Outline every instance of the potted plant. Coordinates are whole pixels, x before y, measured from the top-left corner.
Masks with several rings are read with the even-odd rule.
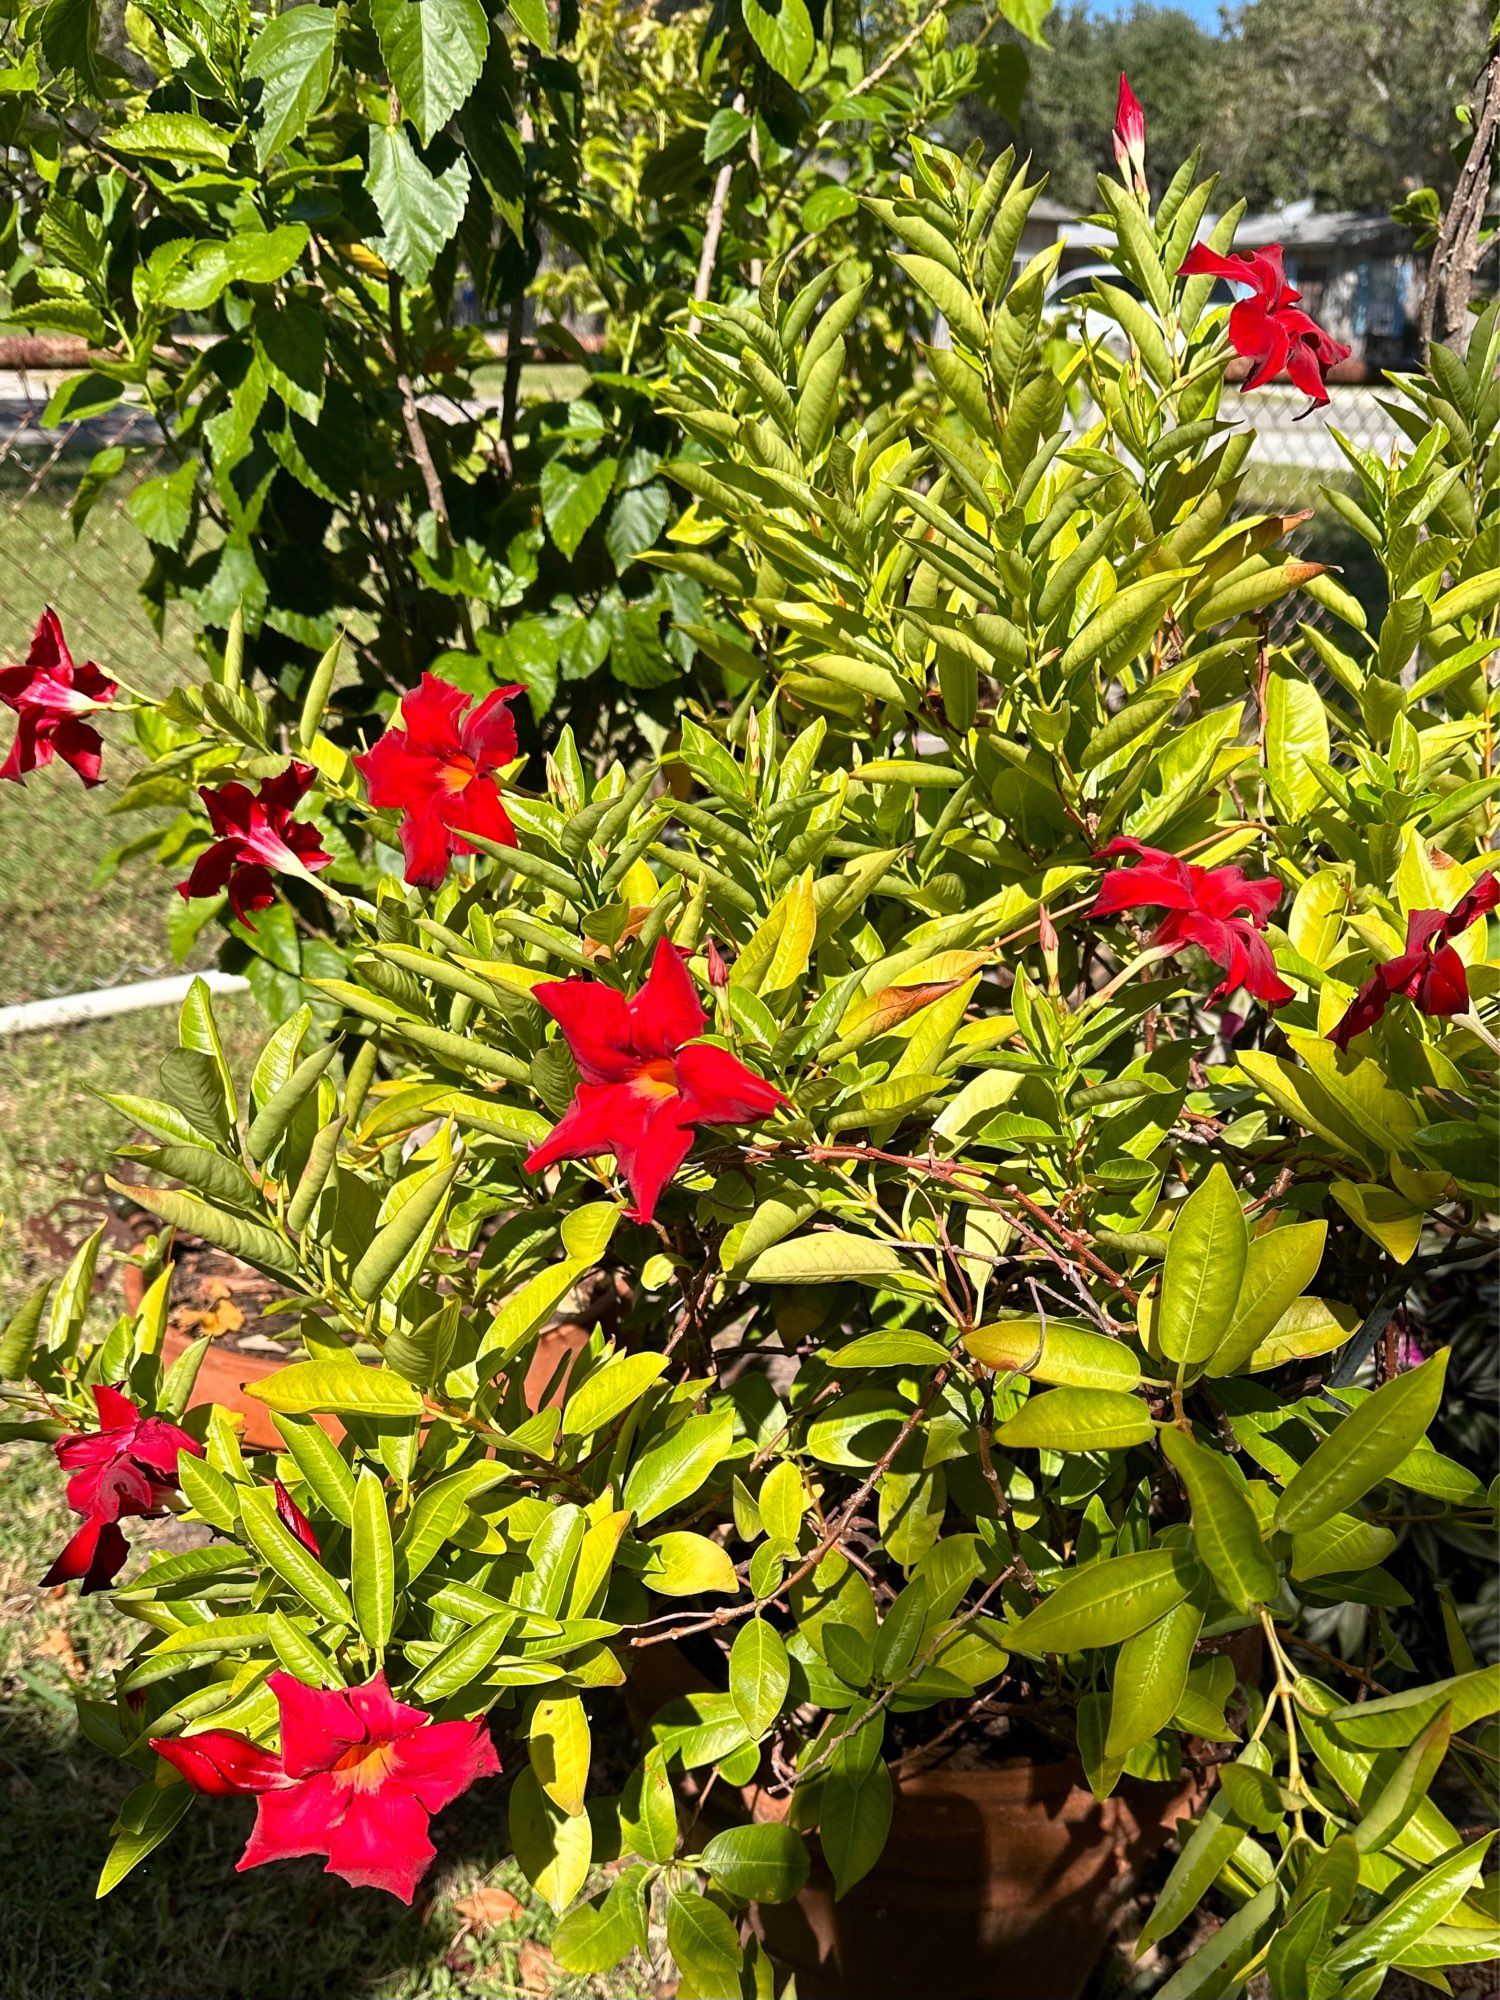
[[[247,1866],[298,1853],[410,1899],[430,1857],[429,1816],[501,1765],[516,1859],[559,1914],[558,1961],[591,1975],[663,1936],[686,1996],[798,1990],[1059,1995],[1081,1988],[1127,1876],[1174,1827],[1182,1847],[1140,1944],[1175,1936],[1206,1897],[1222,1919],[1163,1992],[1375,1995],[1392,1964],[1431,1978],[1495,1950],[1484,1857],[1430,1796],[1435,1773],[1477,1771],[1500,1680],[1454,1642],[1451,1674],[1411,1671],[1389,1559],[1406,1516],[1486,1518],[1483,1483],[1426,1443],[1446,1355],[1370,1363],[1388,1300],[1427,1228],[1488,1239],[1495,1202],[1486,710],[1494,618],[1495,310],[1395,405],[1413,445],[1338,501],[1385,565],[1391,603],[1377,629],[1332,577],[1280,553],[1284,521],[1237,513],[1249,445],[1222,401],[1231,344],[1318,394],[1329,351],[1269,259],[1243,267],[1259,305],[1209,308],[1237,212],[1195,245],[1212,190],[1187,167],[1152,207],[1130,104],[1121,104],[1121,182],[1100,184],[1124,285],[1099,287],[1120,343],[1059,343],[1040,316],[1050,254],[1012,274],[1032,184],[917,145],[910,188],[884,212],[902,269],[952,329],[915,394],[883,412],[846,405],[842,345],[861,293],[772,265],[757,302],[709,310],[681,341],[671,407],[694,443],[672,472],[694,500],[672,562],[717,595],[738,637],[708,631],[746,690],[734,711],[685,717],[678,745],[638,768],[587,769],[564,732],[536,789],[516,784],[504,689],[479,702],[432,677],[353,761],[304,728],[305,776],[257,763],[211,799],[215,838],[195,877],[254,907],[285,875],[335,899],[348,966],[316,989],[340,1011],[330,1040],[293,1015],[237,1080],[201,1007],[142,1120],[163,1138],[137,1200],[273,1275],[299,1313],[304,1356],[258,1387],[280,1446],[250,1455],[222,1410],[188,1410],[192,1360],[161,1370],[158,1313],[90,1330],[79,1277],[22,1310],[0,1344],[15,1433],[55,1442],[83,1526],[55,1572],[115,1590],[144,1633],[113,1694],[82,1703],[90,1736],[137,1766],[102,1886],[143,1860],[204,1792],[257,1798]],[[402,842],[402,869],[345,896],[292,793],[318,791]],[[558,1393],[525,1393],[535,1341],[583,1280],[611,1296]],[[212,1537],[126,1580],[120,1519],[170,1503]],[[645,1733],[622,1788],[594,1782],[593,1733],[623,1693]],[[1307,1629],[1325,1607],[1357,1607],[1366,1643],[1349,1661]],[[1273,644],[1267,613],[1299,591],[1325,620]]]

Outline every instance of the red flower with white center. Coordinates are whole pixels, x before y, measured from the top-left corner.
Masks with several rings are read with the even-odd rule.
[[[325,1855],[327,1871],[354,1885],[379,1887],[409,1904],[436,1852],[427,1833],[429,1820],[482,1777],[497,1775],[501,1766],[483,1719],[435,1723],[425,1711],[393,1699],[383,1671],[359,1687],[330,1690],[312,1689],[283,1671],[267,1677],[280,1709],[280,1754],[273,1754],[234,1732],[213,1730],[182,1738],[152,1738],[152,1745],[196,1790],[210,1795],[251,1794],[258,1798],[256,1824],[237,1866],[240,1871],[282,1858]]]
[[[1146,131],[1144,111],[1123,72],[1119,81],[1116,119],[1112,137],[1115,158],[1122,174],[1138,193],[1144,194],[1147,190],[1144,167]]]
[[[1465,966],[1451,941],[1500,905],[1500,875],[1486,872],[1449,912],[1425,909],[1409,912],[1405,953],[1378,966],[1359,989],[1351,1005],[1327,1038],[1346,1052],[1351,1040],[1373,1027],[1396,997],[1406,998],[1428,1017],[1445,1017],[1469,1012],[1470,999]]]
[[[1159,907],[1168,912],[1151,939],[1152,947],[1198,946],[1227,973],[1223,981],[1207,997],[1211,1002],[1241,987],[1252,997],[1273,1008],[1293,998],[1293,989],[1279,978],[1270,946],[1260,934],[1280,900],[1281,890],[1275,880],[1247,878],[1237,866],[1203,868],[1129,838],[1112,839],[1096,859],[1129,853],[1140,865],[1110,871],[1104,878],[1090,916],[1101,917],[1136,908]]]
[[[1301,294],[1286,280],[1282,245],[1272,244],[1249,255],[1220,255],[1201,243],[1195,244],[1178,271],[1180,276],[1213,275],[1250,288],[1252,296],[1239,299],[1231,309],[1228,329],[1231,346],[1253,366],[1241,385],[1241,394],[1262,385],[1284,371],[1299,390],[1310,398],[1308,411],[1329,401],[1325,378],[1329,369],[1349,356],[1350,347],[1333,339],[1299,305]]]
[[[562,1161],[613,1154],[630,1187],[636,1221],[651,1221],[660,1192],[692,1149],[694,1127],[701,1124],[735,1125],[759,1122],[787,1101],[780,1092],[727,1051],[701,1039],[707,1021],[681,952],[665,939],[658,942],[647,982],[632,999],[602,982],[582,978],[537,985],[532,993],[559,1024],[581,1077],[571,1104],[550,1135],[531,1152],[525,1166],[534,1173]]]
[[[463,835],[474,834],[506,847],[517,845],[514,828],[503,804],[495,772],[518,756],[517,730],[508,705],[523,689],[518,685],[496,689],[466,715],[472,696],[433,674],[424,674],[418,687],[403,697],[400,710],[403,726],[391,726],[366,753],[353,759],[366,781],[371,806],[401,811],[400,837],[406,861],[405,880],[412,885],[437,886],[445,876],[452,856],[475,852]]]
[[[59,756],[89,788],[100,784],[103,743],[97,731],[81,718],[110,704],[118,688],[93,661],[74,663],[55,612],[48,606],[38,623],[24,664],[0,668],[0,700],[18,715],[16,735],[0,771],[0,778],[21,781],[28,772],[46,767]]]
[[[113,1387],[95,1386],[93,1393],[100,1426],[96,1431],[71,1434],[57,1440],[53,1448],[60,1467],[71,1475],[66,1486],[67,1505],[85,1520],[41,1581],[47,1586],[82,1578],[84,1595],[109,1586],[124,1563],[129,1549],[118,1523],[122,1518],[144,1515],[159,1509],[178,1488],[177,1465],[180,1452],[203,1456],[203,1447],[179,1427],[160,1417],[142,1417],[137,1405]]]
[[[226,890],[235,917],[248,928],[255,929],[252,914],[274,902],[272,873],[287,873],[304,877],[329,865],[332,857],[322,849],[320,832],[315,824],[295,820],[292,813],[317,779],[314,769],[294,760],[283,772],[262,782],[254,793],[239,781],[199,790],[216,839],[198,856],[187,880],[177,886],[183,898],[206,897]]]
[[[273,1477],[273,1488],[276,1511],[283,1525],[316,1558],[321,1558],[321,1545],[307,1517],[299,1507],[282,1481]]]

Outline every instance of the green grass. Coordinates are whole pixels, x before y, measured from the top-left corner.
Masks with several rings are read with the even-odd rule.
[[[105,785],[89,791],[60,763],[0,792],[0,1004],[128,982],[172,969],[166,934],[167,884],[144,862],[98,885],[94,879],[104,853],[136,830],[139,820],[110,815],[120,777],[136,761],[125,726],[106,725]],[[56,1271],[59,1253],[35,1231],[35,1222],[88,1187],[101,1193],[100,1168],[122,1135],[122,1121],[94,1095],[94,1090],[151,1091],[157,1063],[170,1045],[171,1021],[160,1013],[129,1016],[91,1026],[0,1041],[0,1313],[22,1287]],[[154,633],[134,589],[143,568],[143,543],[112,494],[105,494],[75,543],[68,515],[82,461],[69,459],[23,483],[14,459],[0,488],[0,529],[7,557],[0,593],[0,661],[22,659],[39,612],[49,602],[58,612],[75,656],[90,656],[134,685],[159,689],[194,669],[186,619],[170,620],[163,640]],[[225,1032],[243,1049],[262,1033],[253,1004],[237,998],[222,1003]],[[0,710],[0,746],[9,747],[9,713]]]

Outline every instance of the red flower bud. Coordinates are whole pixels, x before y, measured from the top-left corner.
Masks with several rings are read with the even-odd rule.
[[[283,1524],[315,1558],[321,1557],[321,1546],[307,1517],[293,1500],[287,1488],[279,1478],[273,1478],[276,1511]]]
[[[235,1732],[211,1729],[188,1737],[150,1739],[152,1748],[175,1767],[194,1789],[209,1796],[226,1796],[247,1793],[258,1794],[286,1788],[290,1782],[278,1757]]]
[[[706,956],[708,977],[711,988],[721,990],[727,988],[729,981],[729,968],[715,942],[710,938],[706,948]]]

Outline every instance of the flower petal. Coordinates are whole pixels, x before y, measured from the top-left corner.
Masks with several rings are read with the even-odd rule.
[[[110,1585],[128,1557],[128,1545],[118,1525],[99,1516],[91,1516],[74,1534],[41,1580],[41,1587],[51,1587],[83,1578],[83,1595],[91,1594]]]
[[[675,1065],[683,1100],[677,1115],[681,1121],[732,1124],[755,1122],[766,1117],[787,1101],[777,1089],[726,1050],[706,1042],[695,1042],[679,1051]]]
[[[58,755],[80,778],[86,787],[95,787],[102,783],[102,764],[103,742],[99,732],[89,724],[75,716],[66,715],[56,722],[51,739]]]
[[[434,792],[423,805],[407,809],[402,819],[399,834],[405,860],[405,881],[415,886],[437,887],[445,879],[456,842],[441,813],[441,797]]]
[[[472,698],[466,691],[430,673],[424,673],[417,687],[404,695],[401,702],[401,718],[411,749],[446,759],[460,752],[459,718]]]
[[[625,1084],[579,1084],[571,1103],[550,1134],[530,1152],[524,1165],[533,1174],[564,1160],[592,1158],[607,1154],[619,1157],[622,1147],[631,1148],[640,1136],[643,1119],[643,1101]]]
[[[485,697],[465,720],[460,731],[460,742],[463,751],[481,772],[487,772],[514,760],[519,752],[516,725],[509,704],[526,690],[519,683],[497,689]]]
[[[616,1145],[615,1156],[629,1186],[634,1202],[633,1219],[646,1224],[652,1220],[659,1194],[691,1151],[693,1136],[691,1127],[678,1121],[679,1100],[675,1097],[658,1101],[649,1111],[638,1133]]]
[[[372,1742],[386,1742],[419,1730],[430,1720],[426,1711],[397,1701],[392,1695],[384,1670],[379,1670],[367,1682],[350,1688],[348,1694],[350,1705],[364,1727],[367,1739]]]
[[[1413,998],[1420,1011],[1429,1016],[1444,1017],[1468,1012],[1470,999],[1464,963],[1451,944],[1445,944],[1428,958]]]
[[[514,847],[518,844],[513,824],[504,806],[497,781],[492,777],[481,775],[473,779],[458,793],[447,798],[442,806],[445,823],[458,833],[476,835],[500,845]]]
[[[238,1872],[276,1860],[326,1853],[352,1794],[349,1787],[340,1786],[328,1773],[317,1773],[285,1788],[269,1791],[259,1795],[254,1829],[236,1866]]]
[[[236,1732],[210,1729],[187,1737],[150,1738],[151,1746],[185,1778],[195,1791],[212,1796],[259,1794],[288,1787],[293,1781],[287,1777],[277,1756]]]
[[[392,1768],[392,1782],[414,1795],[429,1814],[440,1811],[481,1778],[500,1774],[501,1766],[486,1723],[481,1719],[431,1723],[402,1737]]]
[[[639,1063],[631,1047],[631,1019],[623,993],[599,980],[571,979],[558,982],[543,982],[532,989],[533,996],[559,1024],[581,1078],[588,1085],[623,1083],[638,1072]]]
[[[702,1035],[707,1020],[686,963],[686,955],[665,938],[658,940],[647,981],[628,1005],[632,1042],[637,1055],[648,1060],[671,1057],[686,1042]]]
[[[428,1835],[428,1813],[417,1798],[389,1784],[371,1792],[351,1792],[345,1814],[329,1834],[325,1850],[328,1856],[326,1872],[339,1875],[352,1886],[379,1887],[410,1905],[418,1884],[437,1854]]]
[[[277,1671],[268,1676],[267,1684],[277,1700],[280,1712],[281,1759],[288,1776],[295,1779],[329,1770],[345,1752],[367,1741],[367,1732],[347,1690],[312,1689],[287,1672]]]

